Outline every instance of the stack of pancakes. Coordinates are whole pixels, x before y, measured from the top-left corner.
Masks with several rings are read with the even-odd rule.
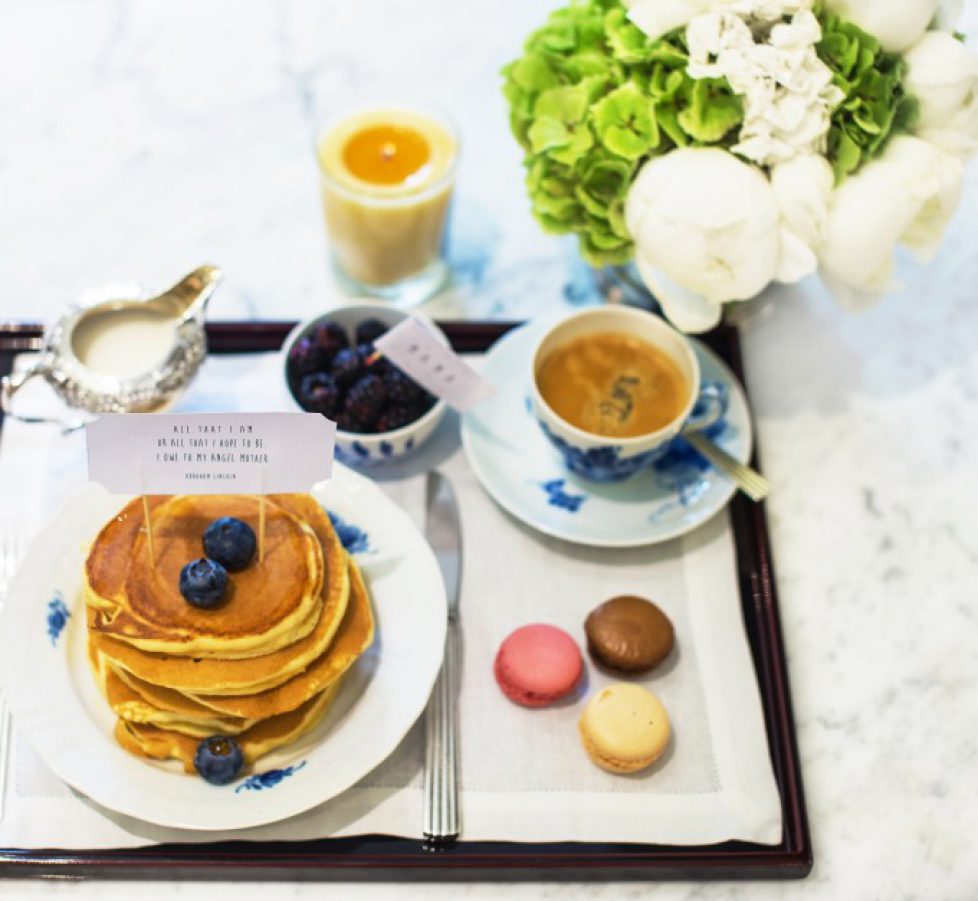
[[[134,499],[103,528],[90,549],[85,568],[90,660],[100,687],[118,718],[114,735],[122,746],[134,753],[158,759],[177,758],[190,773],[199,739],[218,734],[236,736],[247,764],[313,728],[322,719],[345,671],[372,642],[374,627],[369,598],[359,570],[343,548],[323,508],[309,495],[271,495],[266,498],[265,559],[230,575],[222,604],[209,610],[193,607],[179,592],[179,574],[185,564],[203,555],[202,537],[209,524],[223,516],[236,517],[258,528],[258,498],[234,495],[154,497],[150,501],[156,563],[150,562],[142,503]]]

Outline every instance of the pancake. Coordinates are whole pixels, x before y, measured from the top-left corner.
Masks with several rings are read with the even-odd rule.
[[[319,619],[324,564],[320,544],[313,529],[271,499],[266,503],[265,559],[229,576],[228,596],[217,608],[201,609],[189,604],[179,592],[179,574],[184,564],[203,555],[202,537],[209,524],[223,516],[232,516],[257,525],[259,501],[255,497],[232,495],[176,496],[156,505],[152,512],[156,565],[150,565],[141,508],[129,505],[103,528],[93,545],[86,562],[86,600],[96,612],[91,629],[146,651],[195,657],[243,658],[268,654],[289,645],[311,633]]]
[[[344,616],[350,598],[350,581],[346,554],[333,527],[323,509],[310,495],[269,495],[280,506],[309,523],[321,545],[326,571],[321,593],[322,609],[313,632],[288,647],[260,657],[230,660],[180,657],[146,652],[104,634],[92,633],[91,638],[97,649],[113,666],[155,686],[161,686],[196,695],[240,695],[264,691],[282,684],[304,670],[327,650]]]
[[[357,566],[350,560],[351,597],[345,616],[328,650],[303,672],[279,686],[259,693],[243,696],[223,696],[189,695],[193,700],[217,713],[243,718],[261,719],[295,709],[308,699],[339,679],[373,641],[374,633],[374,622],[367,590]]]
[[[248,720],[233,716],[222,716],[184,696],[166,689],[161,690],[175,696],[167,706],[160,706],[122,679],[98,653],[90,642],[88,650],[89,661],[96,679],[111,708],[120,718],[139,723],[147,723],[202,738],[217,734],[237,734],[255,724],[255,720]]]
[[[340,684],[339,680],[295,710],[260,722],[236,736],[242,750],[246,764],[251,764],[269,752],[293,741],[312,729],[321,721]],[[172,730],[118,719],[114,735],[121,746],[132,753],[155,759],[179,759],[187,773],[195,773],[193,759],[198,743],[197,739]]]

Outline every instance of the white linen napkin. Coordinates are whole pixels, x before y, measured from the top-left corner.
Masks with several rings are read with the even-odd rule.
[[[449,415],[432,441],[412,460],[372,472],[388,495],[423,526],[424,471],[436,465],[454,482],[463,518],[464,560],[461,607],[463,654],[460,705],[463,840],[588,841],[706,844],[735,839],[775,845],[781,840],[781,805],[768,753],[760,701],[742,619],[731,528],[725,512],[684,538],[649,548],[614,550],[579,547],[539,535],[502,511],[483,491],[459,447],[456,417]],[[501,640],[515,627],[540,620],[563,627],[584,646],[583,619],[600,601],[625,592],[649,597],[665,610],[676,627],[677,649],[665,665],[640,680],[660,696],[672,719],[674,738],[664,757],[647,771],[630,776],[608,775],[586,759],[575,726],[588,696],[614,680],[588,662],[585,683],[575,696],[549,709],[525,710],[504,698],[493,681],[492,660]],[[0,845],[25,848],[103,848],[228,839],[291,840],[373,833],[420,837],[422,814],[423,723],[419,722],[388,760],[339,797],[287,821],[244,831],[205,833],[164,828],[107,811],[63,785],[14,728],[5,813],[0,823]],[[0,446],[0,518],[14,518],[28,531],[36,531],[86,478],[83,433],[62,436],[56,427],[6,421]],[[186,410],[287,409],[277,357],[271,354],[210,358],[180,408]]]

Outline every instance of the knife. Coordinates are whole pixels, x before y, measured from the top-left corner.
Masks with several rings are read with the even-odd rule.
[[[440,472],[433,471],[428,474],[426,484],[426,517],[425,534],[438,562],[445,585],[448,605],[448,622],[443,665],[434,685],[426,713],[426,751],[424,781],[424,810],[423,831],[425,839],[437,843],[457,838],[460,831],[458,791],[457,694],[458,645],[457,641],[459,596],[462,552],[459,513],[452,484]]]

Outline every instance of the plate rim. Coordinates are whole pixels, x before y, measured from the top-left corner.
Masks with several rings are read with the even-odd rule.
[[[484,489],[505,512],[528,527],[546,536],[579,546],[611,548],[630,548],[651,546],[682,537],[705,524],[727,507],[737,490],[734,482],[729,482],[718,495],[717,505],[714,509],[691,522],[681,523],[657,535],[634,538],[612,539],[593,538],[567,533],[523,515],[514,505],[497,490],[494,480],[488,477],[473,447],[477,439],[471,426],[470,414],[464,414],[460,424],[461,442],[467,461]],[[754,430],[746,393],[729,365],[705,343],[693,336],[686,335],[698,353],[703,353],[717,366],[739,394],[747,413],[744,421],[745,449],[742,454],[734,454],[744,464],[750,460],[754,446]],[[533,334],[535,330],[544,328],[545,324],[531,321],[503,335],[485,354],[482,363],[511,342],[515,343]]]

